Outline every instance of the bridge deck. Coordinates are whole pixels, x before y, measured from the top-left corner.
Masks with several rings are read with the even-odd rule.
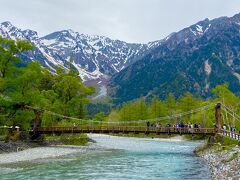
[[[136,133],[136,134],[141,133],[150,134],[148,133],[165,134],[169,133],[174,134],[199,134],[212,135],[216,133],[215,129],[211,128],[155,128],[157,127],[152,128],[152,127],[148,128],[145,126],[73,126],[71,127],[45,127],[37,128],[33,131],[40,134],[55,134],[76,133],[104,133],[102,134],[109,133]]]

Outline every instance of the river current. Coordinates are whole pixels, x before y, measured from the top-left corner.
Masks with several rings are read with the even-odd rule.
[[[83,179],[90,180],[94,179],[101,180],[118,180],[129,179],[138,180],[145,179],[143,180],[158,179],[163,180],[167,179],[174,180],[210,180],[209,171],[206,164],[201,158],[194,156],[193,151],[195,147],[201,144],[201,142],[190,142],[177,139],[165,140],[146,138],[134,138],[120,137],[101,135],[91,135],[89,136],[97,142],[94,146],[94,150],[90,150],[89,152],[77,152],[63,156],[51,158],[34,160],[0,165],[0,180],[16,179],[27,180],[47,179],[52,180],[58,179],[63,180],[74,179]]]

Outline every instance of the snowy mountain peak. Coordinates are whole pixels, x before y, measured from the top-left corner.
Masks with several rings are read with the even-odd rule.
[[[23,35],[29,40],[34,40],[38,39],[38,33],[35,31],[33,31],[28,29],[23,31],[22,30]]]
[[[1,26],[3,26],[10,29],[13,27],[15,27],[10,23],[12,22],[6,21],[2,23],[1,22]]]
[[[2,36],[7,38],[16,40],[17,39],[25,39],[23,34],[20,29],[19,29],[11,24],[9,21],[7,21],[0,24],[0,35],[2,35]]]
[[[27,40],[31,41],[35,46],[33,53],[28,53],[23,56],[27,62],[31,61],[33,59],[39,60],[42,65],[48,67],[51,71],[55,71],[55,67],[58,65],[67,68],[69,58],[73,59],[73,65],[79,72],[81,78],[85,81],[106,81],[104,79],[118,72],[133,63],[147,52],[158,45],[159,45],[158,41],[147,44],[126,43],[126,42],[118,40],[113,40],[105,36],[81,34],[70,29],[53,32],[43,37],[39,37],[36,31],[28,30],[22,30],[14,26],[9,22],[4,22],[0,24],[0,35],[6,38],[17,40],[15,39]]]

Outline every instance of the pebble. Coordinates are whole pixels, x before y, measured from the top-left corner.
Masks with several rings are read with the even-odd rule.
[[[211,178],[214,180],[240,180],[240,150],[239,146],[235,146],[235,147],[230,150],[231,151],[227,151],[215,152],[219,149],[215,147],[212,147],[207,150],[201,155],[200,156],[207,161],[208,164],[211,172]],[[229,159],[231,158],[234,153],[237,153],[238,151],[238,157],[230,161]]]

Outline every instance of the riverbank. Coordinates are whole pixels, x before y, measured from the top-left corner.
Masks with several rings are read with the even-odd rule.
[[[19,163],[20,162],[30,161],[42,159],[54,158],[71,154],[78,153],[86,153],[91,152],[102,149],[95,145],[93,140],[89,138],[86,134],[79,134],[77,135],[73,135],[51,136],[46,136],[37,141],[20,141],[4,143],[4,140],[0,144],[0,165],[3,164]]]
[[[87,146],[78,146],[64,145],[40,147],[31,148],[27,149],[17,152],[15,152],[0,154],[0,165],[3,164],[17,163],[26,161],[30,161],[42,159],[54,158],[71,154],[78,153],[86,153],[96,151],[97,148],[98,150],[100,149],[91,144],[90,146],[90,144]]]
[[[17,152],[20,151],[32,148],[41,147],[45,147],[57,145],[70,145],[81,146],[85,146],[89,143],[87,142],[95,142],[89,138],[86,134],[73,134],[75,135],[69,134],[65,134],[67,135],[56,136],[50,135],[44,136],[40,138],[35,140],[31,140],[28,138],[20,140],[15,141],[11,141],[5,142],[5,138],[3,136],[0,142],[0,154],[5,153]]]
[[[198,148],[195,153],[200,157],[204,159],[207,163],[209,167],[211,174],[211,179],[214,180],[240,180],[240,148],[237,141],[229,143],[227,139],[225,139],[225,140],[211,144],[210,145],[208,141],[204,146]],[[233,140],[228,140],[231,141]]]
[[[0,145],[0,154],[6,153],[17,152],[32,148],[33,148],[41,146],[39,144],[20,141],[15,141],[17,142],[7,142],[9,143],[1,142]]]

